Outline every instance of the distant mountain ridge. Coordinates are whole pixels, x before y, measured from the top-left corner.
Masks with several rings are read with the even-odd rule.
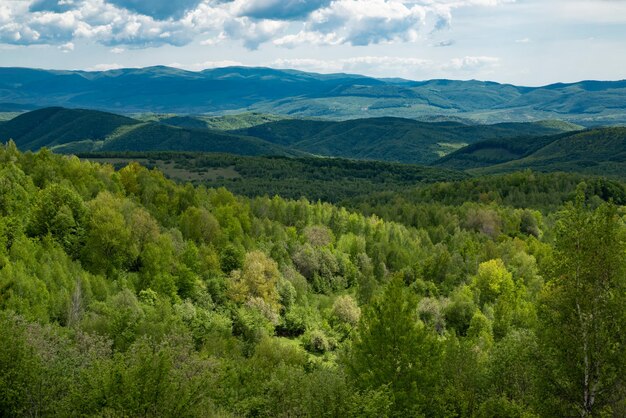
[[[123,113],[155,112],[184,114],[257,112],[302,117],[320,117],[338,120],[392,116],[416,119],[443,116],[466,118],[482,122],[522,122],[549,119],[562,119],[588,126],[619,123],[626,124],[626,81],[583,81],[576,83],[559,83],[541,87],[526,87],[492,82],[443,80],[414,81],[398,79],[382,79],[350,74],[320,74],[267,68],[231,67],[195,72],[160,66],[146,68],[113,70],[100,72],[43,70],[23,68],[0,68],[0,110],[3,106],[9,109],[56,106],[97,109]]]

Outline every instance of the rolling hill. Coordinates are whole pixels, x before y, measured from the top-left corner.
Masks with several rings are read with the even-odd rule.
[[[342,122],[307,120],[285,120],[259,125],[246,129],[234,131],[235,133],[257,137],[272,143],[318,155],[374,160],[394,161],[406,163],[430,163],[447,154],[466,145],[489,139],[503,139],[527,135],[540,136],[582,128],[571,124],[551,121],[535,123],[506,123],[490,125],[467,124],[456,122],[421,122],[409,119],[394,118],[388,117],[351,120]]]
[[[290,119],[280,120],[233,131],[221,131],[202,127],[206,120],[199,118],[170,116],[159,121],[142,121],[101,111],[54,108],[46,108],[23,114],[0,126],[0,138],[13,138],[20,149],[35,150],[45,146],[58,152],[69,153],[97,151],[189,151],[224,152],[242,155],[314,155],[365,160],[376,160],[409,163],[429,163],[465,145],[488,139],[512,138],[521,135],[545,135],[580,128],[567,123],[548,122],[532,123],[512,123],[489,125],[466,124],[458,122],[425,122],[396,118],[369,118],[339,122],[329,121]],[[225,117],[233,123],[249,123],[269,117]]]
[[[626,177],[626,127],[613,127],[578,131],[549,136],[516,138],[511,140],[501,139],[483,141],[468,146],[448,155],[432,164],[435,166],[463,170],[476,174],[487,174],[509,172],[526,169],[547,172],[555,171],[576,172],[596,175]]]
[[[467,118],[481,122],[521,122],[551,119],[562,119],[586,125],[626,123],[626,81],[585,81],[569,84],[557,84],[540,87],[524,87],[491,82],[442,80],[412,81],[397,79],[381,79],[349,74],[319,74],[267,68],[232,67],[194,72],[160,66],[145,68],[123,69],[100,72],[43,70],[23,68],[0,68],[0,109],[4,104],[13,109],[18,108],[58,106],[88,108],[127,113],[149,112],[187,114],[220,114],[254,112],[301,117],[321,117],[339,120],[391,116],[417,119],[438,115]]]
[[[473,173],[482,174],[500,173],[528,169],[546,172],[557,171],[572,172],[626,178],[626,128],[620,127],[587,130],[587,131],[557,136],[546,145],[522,158],[487,167],[468,170]]]
[[[226,132],[206,129],[191,129],[175,127],[154,122],[142,122],[126,117],[99,111],[56,108],[46,108],[23,114],[0,125],[0,137],[4,140],[13,139],[19,148],[25,150],[36,150],[42,147],[47,147],[57,152],[64,153],[86,152],[99,150],[122,151],[151,151],[156,150],[220,152],[226,152],[244,155],[299,155],[303,154],[257,138],[231,134]]]

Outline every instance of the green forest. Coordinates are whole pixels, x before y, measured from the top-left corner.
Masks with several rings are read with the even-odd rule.
[[[435,168],[379,175],[393,166],[370,163],[361,170],[345,161],[321,162],[317,169],[353,175],[365,193],[349,193],[349,184],[343,184],[326,197],[314,195],[316,166],[304,160],[275,160],[275,168],[259,165],[263,170],[279,172],[298,164],[311,172],[287,184],[232,192],[216,184],[173,182],[158,169],[131,163],[122,168],[43,150],[22,153],[12,141],[0,147],[0,417],[72,416],[141,417],[430,417],[528,418],[539,417],[625,417],[626,411],[626,188],[622,181],[562,173],[539,174],[529,171],[474,178]],[[243,172],[254,164],[235,161]]]

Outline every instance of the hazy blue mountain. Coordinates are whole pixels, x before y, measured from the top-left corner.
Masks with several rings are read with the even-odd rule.
[[[341,120],[358,118],[391,116],[420,119],[439,115],[492,123],[509,121],[520,122],[550,119],[563,119],[587,125],[626,123],[626,81],[585,81],[569,84],[557,84],[534,88],[478,81],[431,80],[418,82],[398,79],[382,79],[346,74],[320,74],[264,68],[232,67],[194,72],[165,67],[150,67],[138,69],[124,69],[99,72],[73,71],[52,71],[22,68],[0,68],[0,107],[20,108],[56,106],[90,108],[125,113],[149,112],[187,114],[256,112],[304,117],[320,117]]]

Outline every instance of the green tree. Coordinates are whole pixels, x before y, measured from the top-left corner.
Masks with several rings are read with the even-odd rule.
[[[434,386],[439,374],[440,351],[433,333],[417,321],[417,298],[404,285],[403,280],[399,277],[394,277],[385,290],[381,297],[366,309],[359,324],[359,330],[352,349],[346,361],[348,370],[358,388],[362,390],[375,390],[388,387],[392,393],[394,416],[413,416],[428,413],[428,398],[433,394]]]
[[[557,226],[555,252],[546,287],[540,304],[538,333],[543,363],[544,389],[552,396],[546,400],[549,413],[564,416],[576,415],[581,417],[598,416],[611,413],[611,408],[619,402],[623,402],[626,391],[626,308],[626,246],[623,221],[619,218],[613,205],[605,204],[592,211],[585,206],[583,193],[579,192],[576,203],[569,206],[562,216]]]
[[[68,187],[57,184],[52,184],[39,192],[36,202],[32,210],[30,223],[27,231],[33,236],[44,236],[49,234],[62,245],[68,254],[77,257],[85,236],[87,219],[87,210],[80,196],[73,190]]]

